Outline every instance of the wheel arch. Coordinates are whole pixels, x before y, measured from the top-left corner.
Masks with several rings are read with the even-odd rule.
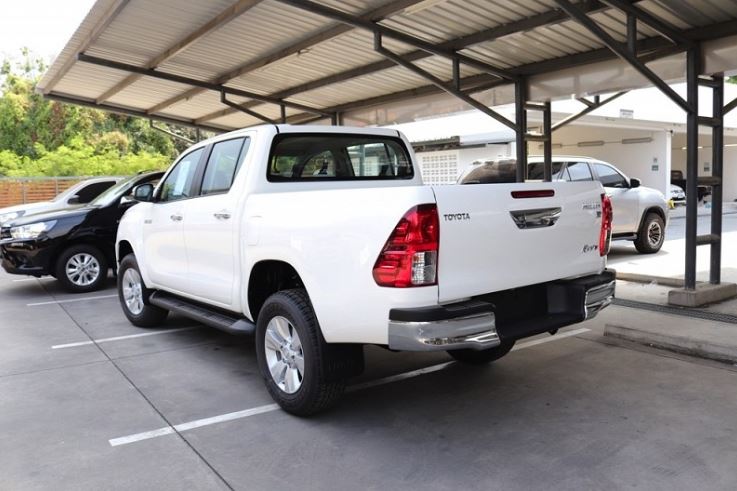
[[[129,254],[133,254],[134,252],[133,248],[129,241],[125,240],[121,240],[117,245],[117,251],[116,249],[117,257],[117,264],[120,264],[123,258]]]
[[[661,207],[657,206],[650,206],[643,211],[636,233],[639,234],[641,229],[645,222],[647,215],[651,213],[657,214],[663,221],[664,225],[667,225],[667,215],[665,211]]]
[[[247,297],[248,309],[252,320],[256,322],[259,313],[264,303],[269,296],[279,291],[297,288],[306,290],[305,285],[297,269],[287,262],[282,260],[261,260],[253,265],[249,276]]]

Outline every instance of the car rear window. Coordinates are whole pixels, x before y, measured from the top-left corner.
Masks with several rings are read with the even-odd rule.
[[[275,182],[354,180],[380,180],[409,179],[413,177],[414,172],[409,155],[401,139],[389,137],[364,135],[318,134],[283,134],[275,137],[271,151],[267,173],[267,180]]]

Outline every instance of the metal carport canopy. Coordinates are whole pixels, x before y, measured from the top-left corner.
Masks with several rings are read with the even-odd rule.
[[[193,3],[176,0],[98,0],[38,86],[50,98],[171,122],[222,131],[258,124],[265,120],[299,122],[323,119],[361,124],[393,123],[475,107],[480,108],[514,102],[514,80],[526,80],[529,100],[542,101],[650,86],[651,82],[619,58],[596,36],[562,10],[556,0],[316,0],[199,0]],[[729,0],[646,0],[642,1],[586,0],[574,4],[624,47],[628,40],[628,8],[634,6],[638,15],[635,31],[631,24],[629,41],[651,70],[667,81],[684,80],[686,42],[702,42],[704,74],[737,69],[737,2]]]

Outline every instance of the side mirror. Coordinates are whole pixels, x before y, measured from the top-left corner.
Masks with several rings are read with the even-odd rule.
[[[80,199],[79,195],[73,195],[68,199],[67,204],[71,205],[80,204]]]
[[[641,181],[639,179],[635,178],[631,178],[630,181],[630,188],[636,188],[640,186],[641,185]]]
[[[133,188],[132,193],[133,199],[139,202],[151,202],[153,199],[154,188],[153,184],[149,183],[145,183],[137,186]]]

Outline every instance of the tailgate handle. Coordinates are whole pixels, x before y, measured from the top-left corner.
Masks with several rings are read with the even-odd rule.
[[[518,228],[523,229],[528,229],[548,227],[553,226],[561,215],[561,207],[554,207],[552,208],[533,209],[523,210],[518,210],[510,211],[511,216]]]

